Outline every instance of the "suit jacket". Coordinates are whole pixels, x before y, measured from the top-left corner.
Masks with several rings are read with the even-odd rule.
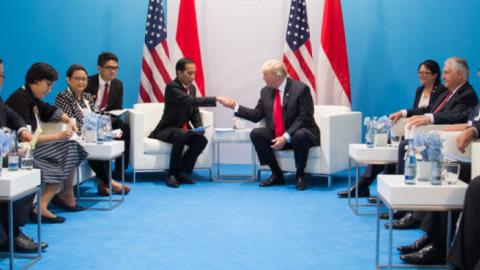
[[[55,99],[55,106],[61,109],[71,118],[76,119],[76,124],[78,129],[81,130],[83,126],[83,119],[84,115],[80,107],[84,109],[88,106],[84,103],[87,102],[90,109],[93,109],[94,105],[93,99],[90,93],[82,92],[81,100],[77,100],[73,93],[68,88],[58,94]]]
[[[467,83],[464,86],[471,90],[463,92],[464,96],[462,103],[459,103],[454,109],[445,111],[441,111],[434,114],[434,124],[448,124],[465,123],[468,121],[475,121],[474,119],[478,112],[480,108],[478,104],[478,99],[472,87]],[[472,100],[468,100],[469,97]]]
[[[17,130],[21,128],[26,126],[25,121],[16,112],[6,105],[1,97],[0,98],[0,127],[7,127],[13,130]]]
[[[314,111],[313,100],[308,86],[298,81],[287,78],[282,107],[283,109],[284,125],[287,133],[292,137],[299,128],[306,128],[309,132],[309,137],[314,145],[320,145],[320,131],[313,118]],[[255,108],[251,109],[243,106],[239,106],[238,112],[234,114],[239,117],[244,118],[253,122],[257,122],[264,118],[266,121],[266,127],[274,131],[273,112],[273,106],[275,90],[276,89],[266,86],[261,89],[260,98]]]
[[[431,92],[429,101],[429,105],[438,100],[439,96],[440,96],[447,91],[449,90],[446,88],[441,84],[438,85],[435,85]],[[416,89],[416,93],[413,105],[412,109],[413,108],[418,108],[419,103],[422,95],[423,94],[424,86],[420,86]]]
[[[32,91],[28,85],[18,89],[7,99],[6,104],[11,108],[24,120],[27,125],[31,125],[33,133],[37,127],[37,123],[35,115],[34,108],[37,107],[40,120],[41,122],[58,121],[63,114],[62,110],[43,101],[37,98],[33,95]]]
[[[191,122],[194,127],[202,127],[202,122],[199,111],[199,107],[216,106],[216,97],[196,97],[196,89],[194,85],[190,85],[187,93],[180,81],[176,77],[176,79],[167,84],[165,91],[165,105],[163,114],[160,121],[150,135],[150,138],[158,139],[164,141],[170,141],[175,139],[171,137],[174,131],[182,127],[183,123],[187,122]]]
[[[110,82],[109,89],[109,97],[107,105],[104,111],[116,110],[123,109],[123,84],[119,79],[115,79]],[[96,74],[88,77],[88,83],[85,92],[89,93],[93,96],[93,101],[96,102],[99,86],[99,76],[100,75]]]
[[[478,98],[475,92],[470,84],[467,82],[462,85],[441,109],[440,111],[434,114],[435,123],[437,123],[437,115],[443,115],[443,113],[450,113],[461,112],[470,108],[474,106],[478,103]],[[418,108],[407,110],[407,117],[433,112],[442,102],[448,94],[448,91],[442,94],[438,99],[427,107],[422,108]]]

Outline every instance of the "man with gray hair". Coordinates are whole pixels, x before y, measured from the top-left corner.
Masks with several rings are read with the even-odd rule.
[[[414,126],[432,124],[451,124],[455,123],[451,116],[455,114],[469,110],[478,103],[478,97],[468,81],[469,73],[469,68],[466,60],[459,57],[451,57],[445,61],[442,78],[446,87],[449,91],[446,92],[428,107],[400,111],[391,115],[391,119],[395,121],[402,117],[408,117],[412,116],[407,123],[408,126]]]
[[[304,171],[308,159],[309,147],[320,145],[320,131],[313,118],[314,109],[312,96],[309,87],[301,82],[288,78],[286,68],[280,60],[268,60],[262,67],[263,76],[266,86],[261,89],[260,98],[254,109],[241,106],[232,99],[226,99],[220,102],[227,107],[234,109],[236,116],[255,122],[265,119],[265,127],[257,127],[251,131],[250,136],[261,164],[270,166],[272,173],[268,180],[260,182],[260,186],[264,187],[284,184],[284,178],[274,154],[274,150],[293,149],[296,167],[296,190],[305,190]]]

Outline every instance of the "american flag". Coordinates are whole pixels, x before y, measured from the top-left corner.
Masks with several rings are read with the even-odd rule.
[[[306,7],[306,0],[292,0],[290,10],[286,38],[286,43],[283,56],[283,61],[286,66],[289,76],[294,79],[301,81],[308,85],[312,91],[316,92],[315,82],[315,78],[313,70],[313,62],[309,28]]]
[[[164,102],[164,91],[167,83],[171,81],[169,53],[167,42],[167,31],[164,14],[163,4],[163,0],[150,0],[148,8],[145,35],[145,40],[143,52],[143,56],[141,76],[140,91],[139,102]]]

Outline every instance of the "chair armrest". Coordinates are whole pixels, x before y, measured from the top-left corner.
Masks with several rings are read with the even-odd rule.
[[[472,156],[471,154],[472,159],[471,170],[471,178],[474,179],[475,177],[480,175],[480,140],[476,140],[478,141],[472,143],[471,146],[471,150]]]
[[[405,137],[406,139],[410,139],[414,138],[416,134],[418,134],[422,132],[436,131],[440,131],[449,126],[451,125],[422,125],[420,126],[415,126],[410,129],[407,129],[406,125],[405,128]]]
[[[134,168],[141,167],[143,163],[144,143],[145,136],[144,131],[144,118],[145,116],[143,112],[131,110],[127,116],[127,123],[129,124],[130,128],[131,135],[130,140],[130,165]]]
[[[346,112],[344,113],[321,115],[319,121],[316,121],[319,125],[321,136],[321,147],[327,163],[331,166],[331,171],[333,172],[344,169],[348,163],[348,148],[350,143],[360,143],[361,139],[362,121],[362,114],[359,112]]]

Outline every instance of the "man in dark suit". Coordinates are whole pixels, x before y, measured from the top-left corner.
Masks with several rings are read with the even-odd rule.
[[[89,76],[87,86],[85,91],[91,94],[95,103],[95,111],[104,112],[123,109],[123,83],[116,78],[119,68],[119,61],[117,56],[110,52],[104,52],[98,56],[97,67],[99,73]],[[118,117],[112,115],[112,129],[121,129],[122,135],[119,139],[123,140],[125,144],[124,155],[125,170],[128,166],[129,162],[130,136],[130,127]],[[119,179],[123,173],[121,169],[122,160],[120,156],[115,162],[115,169],[113,173],[113,178]]]
[[[296,167],[296,190],[305,190],[304,171],[308,159],[309,147],[320,145],[320,131],[313,118],[314,109],[312,97],[308,86],[300,82],[288,78],[286,69],[282,62],[275,60],[269,60],[262,66],[263,76],[266,86],[261,89],[260,98],[255,108],[251,109],[238,104],[233,100],[229,99],[223,104],[228,107],[233,108],[236,116],[255,122],[265,119],[266,126],[253,129],[250,136],[261,164],[269,166],[273,174],[267,180],[259,183],[261,187],[284,184],[284,178],[274,154],[274,150],[293,149]]]
[[[29,196],[15,202],[13,205],[13,228],[14,238],[13,240],[15,252],[30,253],[37,252],[38,245],[33,240],[33,239],[25,235],[19,228],[29,222],[29,214],[32,208],[33,196]],[[0,128],[6,127],[17,132],[20,141],[30,142],[32,138],[32,135],[26,128],[24,120],[16,112],[6,105],[0,96]],[[0,203],[0,251],[8,251],[8,226],[9,222],[8,215],[8,203]],[[0,90],[1,88],[5,77],[4,72],[4,67],[2,59],[0,59]],[[42,249],[45,249],[49,245],[46,243],[42,243]]]
[[[196,97],[196,88],[193,84],[196,70],[195,64],[191,59],[183,58],[176,63],[176,78],[167,85],[165,91],[165,105],[163,114],[160,121],[149,137],[155,139],[167,142],[172,144],[169,168],[166,181],[167,186],[175,188],[179,187],[180,183],[192,184],[196,182],[189,177],[193,170],[196,160],[206,146],[208,142],[202,132],[193,132],[191,127],[196,128],[203,126],[199,110],[199,106],[216,106],[216,101],[222,99],[222,97]],[[188,150],[183,153],[185,146],[188,146]]]

